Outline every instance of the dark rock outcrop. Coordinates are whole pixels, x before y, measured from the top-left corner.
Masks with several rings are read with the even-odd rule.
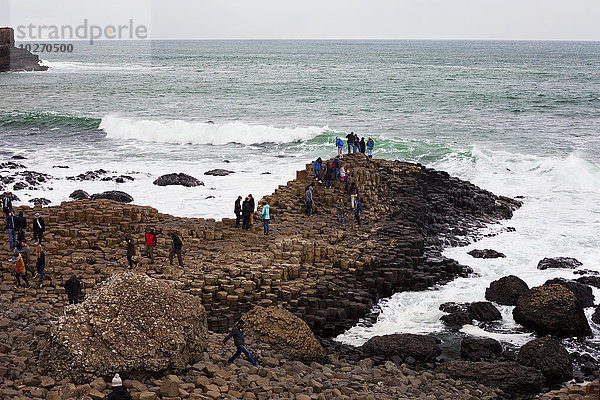
[[[394,355],[404,359],[409,356],[419,362],[433,362],[442,352],[439,345],[440,343],[439,339],[431,336],[410,334],[391,334],[393,335],[376,336],[368,340],[361,348],[365,356],[370,357],[381,357],[385,359],[391,359]]]
[[[576,279],[576,281],[580,283],[598,288],[600,288],[600,276],[583,276],[581,277]]]
[[[548,384],[558,384],[571,379],[573,375],[573,365],[569,353],[558,340],[548,337],[533,340],[521,347],[518,357],[518,362],[523,365],[533,367],[542,372]]]
[[[299,318],[288,311],[280,307],[263,307],[257,306],[243,316],[246,322],[246,335],[256,341],[269,344],[270,347],[292,359],[307,361],[315,360],[320,361],[324,360],[326,356],[325,352],[306,323]]]
[[[447,362],[439,366],[436,371],[444,373],[454,379],[468,380],[477,382],[486,386],[499,388],[504,392],[506,397],[512,399],[525,399],[537,393],[541,390],[544,379],[543,375],[534,368],[521,365],[515,362],[485,362],[454,361]]]
[[[513,312],[513,316],[516,322],[542,335],[550,334],[558,337],[587,336],[592,333],[583,310],[572,291],[560,285],[552,284],[535,287],[525,294],[519,297]]]
[[[29,203],[36,205],[41,204],[39,205],[45,206],[49,205],[51,202],[51,201],[45,198],[34,198],[29,200]]]
[[[170,174],[164,175],[156,179],[153,183],[155,185],[162,186],[175,185],[179,185],[189,187],[203,186],[204,183],[193,177],[186,174],[180,173],[174,173]]]
[[[461,342],[461,357],[466,360],[471,361],[492,361],[502,354],[502,347],[501,343],[494,339],[490,338],[482,338],[467,336]]]
[[[15,71],[44,71],[48,69],[48,67],[40,65],[39,57],[24,49],[15,47],[14,36],[14,30],[8,27],[0,28],[0,72]]]
[[[440,306],[440,310],[449,313],[439,318],[451,329],[459,328],[466,324],[470,324],[473,320],[477,320],[481,322],[489,322],[503,319],[499,311],[491,302],[475,302],[473,303],[445,303]]]
[[[62,378],[69,377],[77,382],[94,376],[110,376],[117,370],[126,376],[142,376],[167,370],[182,370],[190,363],[199,358],[206,347],[207,330],[205,310],[196,297],[175,289],[161,281],[136,273],[128,272],[112,276],[98,287],[80,304],[68,308],[65,314],[51,330],[49,343],[43,352],[44,367],[50,374]]]
[[[529,291],[528,285],[521,279],[513,275],[508,275],[510,276],[503,277],[498,280],[491,282],[490,287],[486,289],[485,298],[490,301],[503,305],[515,305],[518,298]]]
[[[540,261],[537,266],[537,269],[543,270],[551,268],[555,268],[574,269],[579,267],[583,264],[574,258],[568,257],[557,257],[555,258],[545,258]]]
[[[204,173],[204,175],[219,176],[226,176],[234,173],[236,172],[228,170],[222,169],[212,169],[214,170],[210,170]]]
[[[597,306],[591,318],[594,323],[598,325],[600,325],[600,305],[598,306]]]
[[[477,249],[475,249],[470,251],[466,254],[468,254],[475,258],[481,258],[485,259],[496,258],[503,258],[507,257],[504,254],[491,249],[485,249],[481,250]]]
[[[78,200],[89,199],[90,197],[90,195],[86,192],[82,190],[76,190],[70,194],[69,197],[73,199]]]
[[[90,171],[74,176],[67,177],[66,179],[70,180],[81,181],[95,181],[100,180],[104,177],[103,176],[109,173],[110,172],[103,169],[97,169],[99,170]],[[111,181],[111,178],[107,179]]]
[[[574,293],[578,301],[582,307],[590,307],[594,306],[594,296],[591,287],[578,281],[568,280],[561,278],[554,278],[545,282],[545,285],[556,284],[563,286],[568,289]]]
[[[134,199],[130,195],[124,192],[120,191],[107,191],[102,193],[97,194],[93,194],[90,198],[92,200],[103,199],[107,199],[123,203],[131,203]]]

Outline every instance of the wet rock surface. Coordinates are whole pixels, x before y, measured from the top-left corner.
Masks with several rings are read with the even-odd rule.
[[[83,303],[65,308],[65,313],[51,329],[48,343],[42,358],[45,369],[53,376],[61,378],[66,377],[79,381],[95,376],[107,376],[117,370],[130,376],[140,376],[170,370],[183,370],[188,362],[205,350],[207,333],[205,310],[195,297],[174,289],[170,285],[139,273],[127,272],[112,276],[89,294]]]
[[[476,249],[469,251],[468,254],[475,258],[491,259],[496,258],[503,258],[507,257],[504,254],[491,249],[487,249],[479,250]]]
[[[541,260],[538,264],[537,269],[544,270],[550,268],[557,268],[574,269],[579,267],[583,264],[576,259],[569,257],[557,257],[555,258],[545,258]]]
[[[234,173],[236,172],[228,170],[222,169],[215,169],[204,172],[204,175],[217,176],[226,176]]]
[[[532,288],[529,292],[519,297],[513,312],[513,316],[516,322],[542,335],[552,334],[558,337],[587,336],[592,333],[582,308],[573,292],[561,285],[552,284]]]
[[[466,324],[470,324],[474,320],[482,322],[490,322],[502,319],[501,313],[492,303],[488,302],[458,303],[449,302],[451,303],[444,303],[438,308],[442,311],[449,313],[439,318],[451,329],[457,329]]]
[[[164,175],[154,180],[153,184],[158,186],[179,185],[189,187],[204,186],[204,183],[193,177],[182,173],[173,173],[171,174]]]
[[[567,280],[563,278],[554,278],[546,281],[544,285],[557,284],[562,286],[573,292],[577,300],[582,307],[590,307],[594,306],[594,301],[595,299],[591,287],[583,283],[576,281],[571,280]]]
[[[95,201],[93,200],[106,199],[111,200],[123,203],[131,203],[134,199],[130,195],[124,192],[120,191],[108,191],[97,194],[90,195],[90,200]]]
[[[494,339],[490,338],[483,338],[467,336],[461,341],[461,357],[466,360],[471,361],[492,361],[498,358],[502,353],[502,347],[501,343]]]
[[[528,285],[521,279],[513,275],[503,277],[491,283],[489,288],[486,289],[485,298],[490,301],[503,305],[516,305],[517,299],[522,295],[529,291]]]
[[[90,196],[86,191],[82,190],[76,190],[70,194],[69,197],[73,199],[78,200],[88,199],[91,197]]]
[[[394,356],[399,357],[404,361],[408,356],[419,362],[433,362],[442,352],[439,345],[440,340],[432,336],[409,334],[391,334],[393,335],[377,336],[370,339],[363,345],[361,349],[364,355],[370,357],[381,357],[389,361]]]

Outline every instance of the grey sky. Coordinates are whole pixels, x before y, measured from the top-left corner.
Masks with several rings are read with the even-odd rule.
[[[600,0],[504,0],[500,1],[474,0],[372,0],[368,1],[338,0],[305,0],[292,2],[283,0],[213,0],[209,1],[177,0],[59,0],[50,2],[46,0],[0,0],[0,25],[53,24],[79,24],[86,18],[92,23],[100,25],[125,23],[132,17],[137,23],[149,25],[152,39],[274,38],[308,39],[319,38],[443,39],[521,39],[544,40],[600,40]]]

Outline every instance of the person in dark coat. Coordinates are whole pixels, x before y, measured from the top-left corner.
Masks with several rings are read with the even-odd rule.
[[[172,246],[170,250],[169,257],[170,265],[173,265],[173,259],[175,255],[177,255],[179,267],[182,268],[184,267],[182,255],[182,249],[183,243],[181,238],[174,232],[171,235],[172,242]]]
[[[366,149],[366,145],[364,137],[362,137],[359,143],[360,143],[360,152],[364,154],[365,154]]]
[[[10,210],[6,218],[6,230],[8,231],[9,239],[9,245],[11,250],[15,249],[16,243],[16,222],[15,220],[16,218],[13,210]]]
[[[348,150],[348,154],[352,153],[353,146],[354,140],[354,133],[352,132],[347,135],[346,135]]]
[[[324,184],[324,188],[331,188],[334,175],[334,170],[332,166],[328,165],[324,168],[326,168],[325,173]]]
[[[242,208],[241,203],[242,197],[240,196],[239,195],[236,201],[235,200],[234,208],[234,212],[236,216],[236,226],[239,226],[240,224],[241,219],[242,215]]]
[[[40,280],[42,283],[45,278],[44,270],[45,268],[45,252],[43,249],[41,244],[38,244],[36,248],[36,253],[37,257],[36,264],[36,271],[38,276],[39,274]]]
[[[112,392],[107,396],[107,400],[132,400],[132,396],[125,387],[123,387],[121,378],[120,378],[119,374],[115,374],[112,381]]]
[[[135,242],[134,241],[131,234],[128,234],[123,242],[127,244],[127,259],[129,267],[129,269],[133,269],[134,265],[137,266],[138,262],[132,258],[135,256],[136,252]]]
[[[22,242],[26,239],[26,234],[27,222],[25,217],[24,216],[23,211],[19,211],[18,215],[15,219],[15,231],[17,235],[17,244],[18,244]]]
[[[361,226],[360,216],[362,212],[362,198],[359,198],[356,203],[355,210],[355,218],[359,226],[360,224]]]
[[[12,198],[12,193],[10,192],[5,192],[3,196],[2,197],[2,207],[3,211],[8,218],[9,211],[13,209]]]
[[[232,364],[242,353],[246,356],[249,362],[256,367],[258,367],[258,365],[252,357],[249,352],[245,347],[244,330],[244,321],[240,319],[235,325],[230,333],[223,339],[222,343],[223,347],[229,339],[233,337],[235,345],[237,349],[236,353],[227,361],[228,365]]]
[[[33,227],[33,237],[36,242],[36,245],[42,243],[43,235],[45,231],[45,226],[44,219],[40,216],[39,212],[34,214]]]
[[[250,221],[252,210],[250,202],[248,197],[246,197],[242,205],[242,211],[243,223],[242,227],[243,229],[248,230],[250,226]]]
[[[250,207],[250,225],[253,225],[253,218],[256,207],[255,205],[255,201],[251,193],[248,196],[248,200]]]
[[[69,304],[78,304],[81,288],[81,284],[78,278],[74,274],[64,285],[65,291],[68,297]]]

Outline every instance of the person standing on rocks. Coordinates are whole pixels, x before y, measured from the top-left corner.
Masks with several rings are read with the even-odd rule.
[[[34,214],[33,227],[33,236],[36,245],[42,243],[43,235],[45,231],[45,224],[43,219],[38,212]]]
[[[76,275],[72,275],[70,279],[65,282],[64,287],[68,298],[69,304],[76,304],[79,302],[79,298],[81,289],[81,284],[79,280]]]
[[[344,144],[342,140],[338,137],[336,137],[336,145],[338,153],[338,157],[342,157],[343,155],[343,148]]]
[[[358,195],[358,189],[355,183],[353,181],[350,188],[351,206],[352,207],[350,208],[355,209],[356,199],[357,201]]]
[[[321,183],[322,183],[321,175],[322,159],[319,157],[318,159],[314,161],[313,166],[313,170],[315,174],[315,179]]]
[[[157,238],[154,229],[150,227],[149,226],[146,230],[145,237],[146,254],[150,259],[150,264],[154,264],[154,254],[153,256],[154,248],[157,243]]]
[[[255,201],[251,194],[249,194],[248,197],[249,200],[248,200],[250,207],[250,225],[253,225],[253,220],[255,209]]]
[[[355,218],[359,226],[361,225],[360,217],[362,210],[362,198],[359,198],[356,203],[355,208]]]
[[[332,166],[330,165],[326,165],[325,170],[324,184],[324,188],[331,188],[332,186],[332,182],[334,175],[334,170]]]
[[[249,352],[245,347],[244,328],[245,324],[243,320],[239,320],[235,325],[230,333],[225,337],[222,342],[223,347],[229,339],[233,337],[235,345],[237,349],[236,353],[227,361],[227,364],[230,365],[243,353],[247,358],[250,363],[256,367],[258,367],[258,365],[252,357]]]
[[[366,145],[364,137],[362,137],[359,143],[360,145],[360,152],[364,154],[365,154],[366,149]]]
[[[173,231],[171,235],[172,242],[172,246],[169,253],[169,257],[170,265],[173,265],[173,259],[176,254],[178,259],[178,264],[180,268],[184,267],[182,255],[182,251],[183,243],[182,239]]]
[[[305,213],[307,216],[311,216],[313,201],[313,184],[311,183],[308,187],[305,193],[306,210]]]
[[[107,400],[133,400],[131,395],[126,388],[122,386],[122,381],[118,373],[112,378],[112,392],[107,396]]]
[[[17,217],[15,217],[15,230],[17,237],[17,245],[18,245],[23,242],[26,238],[26,232],[27,222],[25,217],[24,216],[23,211],[19,211],[19,213]]]
[[[243,202],[242,207],[242,212],[243,222],[242,227],[244,230],[248,230],[250,226],[251,205],[250,204],[249,199],[250,198],[246,197]]]
[[[41,287],[45,278],[44,270],[45,268],[45,252],[42,247],[42,246],[40,242],[36,247],[36,253],[37,257],[36,264],[36,275],[39,275],[40,279],[40,285]]]
[[[25,264],[22,255],[19,253],[17,253],[16,260],[15,270],[16,284],[19,288],[21,285],[21,279],[22,277],[25,282],[26,286],[24,287],[29,288],[30,286],[26,273]]]
[[[340,176],[340,171],[341,165],[340,158],[338,155],[333,161],[333,165],[335,173],[335,177],[334,180],[337,181],[339,180]]]
[[[236,224],[234,225],[238,226],[240,225],[240,221],[242,216],[242,207],[241,203],[242,197],[240,196],[239,195],[236,201],[235,200],[234,208],[234,212],[236,216]]]
[[[29,246],[28,245],[26,240],[21,241],[21,247],[19,251],[23,259],[23,261],[25,265],[25,275],[27,278],[27,272],[31,272],[32,276],[36,277],[35,276],[35,273],[33,269],[29,267],[29,265],[31,257],[31,250]]]
[[[12,194],[10,191],[6,191],[2,197],[2,207],[3,211],[8,218],[8,216],[10,211],[13,210],[12,199]]]
[[[136,255],[136,250],[135,243],[131,234],[127,234],[125,240],[123,242],[127,244],[127,259],[130,271],[132,268],[133,270],[134,265],[137,266],[138,262],[132,258]]]
[[[359,138],[357,134],[355,134],[354,139],[354,153],[355,153],[359,152],[360,148],[360,142]]]
[[[13,210],[11,209],[8,214],[6,218],[6,230],[8,231],[9,239],[9,244],[11,251],[15,248],[16,244],[15,221],[15,215]],[[10,260],[13,261],[15,260]]]
[[[354,132],[350,132],[346,137],[347,140],[348,154],[352,153],[352,151],[354,140]]]
[[[344,198],[340,197],[337,202],[336,204],[337,218],[337,222],[341,225],[343,225],[344,212],[344,208],[343,199]]]
[[[267,235],[269,234],[270,211],[270,206],[266,203],[262,208],[261,213],[261,217],[263,221],[264,229],[264,234]]]
[[[368,158],[372,158],[372,155],[374,147],[374,143],[373,139],[369,137],[367,143],[367,152]]]

